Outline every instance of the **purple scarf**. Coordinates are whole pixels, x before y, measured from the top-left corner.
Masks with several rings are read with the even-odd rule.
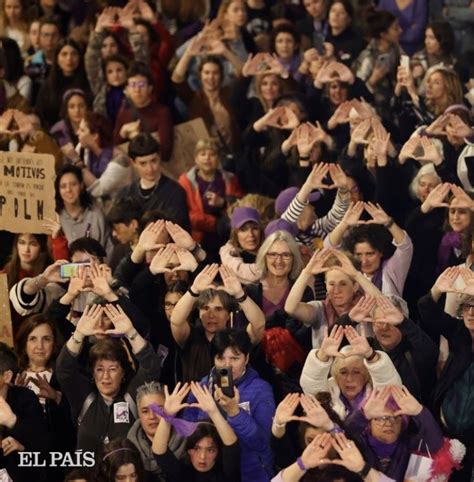
[[[449,265],[449,261],[451,256],[455,249],[462,249],[462,235],[457,232],[452,231],[445,234],[442,239],[440,245],[438,249],[438,255],[437,272],[442,273]]]
[[[177,417],[167,415],[162,407],[161,407],[155,403],[149,405],[149,408],[156,414],[163,418],[167,422],[171,424],[175,428],[176,433],[184,437],[187,437],[193,434],[196,429],[198,424],[196,423],[177,418]]]
[[[370,446],[378,458],[386,460],[386,459],[390,459],[397,448],[399,444],[398,440],[392,443],[384,443],[380,441],[374,437],[369,433],[367,436],[369,446]]]
[[[354,411],[360,409],[365,405],[367,390],[367,384],[360,392],[358,395],[351,400],[347,399],[341,391],[340,398],[344,405],[346,410],[346,415],[350,415]]]

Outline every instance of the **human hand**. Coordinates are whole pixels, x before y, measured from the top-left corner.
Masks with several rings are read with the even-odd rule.
[[[374,136],[371,142],[372,149],[378,161],[386,162],[390,141],[390,133],[388,133],[380,121],[374,117],[372,120],[372,129]]]
[[[320,70],[317,76],[317,80],[322,84],[329,83],[335,80],[345,83],[349,84],[353,84],[355,78],[353,73],[348,67],[341,63],[334,61],[332,61],[323,66]]]
[[[226,412],[228,416],[235,417],[240,411],[239,403],[240,401],[240,396],[238,388],[234,384],[234,397],[225,396],[220,387],[216,387],[215,394],[216,400],[224,411]]]
[[[67,292],[68,293],[75,298],[82,292],[85,291],[85,287],[89,273],[89,266],[79,266],[75,271],[70,278],[68,287]]]
[[[208,203],[211,207],[215,207],[220,208],[224,207],[226,201],[225,198],[221,197],[216,193],[211,191],[207,191],[205,194],[206,200],[207,198]]]
[[[95,29],[95,32],[100,33],[106,29],[114,27],[117,23],[116,19],[120,13],[121,9],[114,7],[105,7],[97,18]]]
[[[340,459],[332,459],[331,463],[343,466],[352,472],[358,473],[365,467],[365,461],[361,453],[354,442],[348,439],[344,433],[335,433],[331,441],[333,447],[339,455]]]
[[[339,250],[335,249],[331,252],[336,257],[340,264],[340,266],[335,265],[331,269],[337,269],[343,272],[353,279],[358,275],[358,272],[349,258],[345,253]]]
[[[305,422],[317,428],[322,428],[326,431],[331,430],[335,425],[324,408],[316,398],[311,395],[302,394],[300,397],[300,403],[304,410],[305,414],[306,415],[298,417],[294,416],[290,419]]]
[[[379,316],[374,319],[375,322],[381,322],[390,324],[397,325],[403,322],[404,318],[403,314],[387,297],[383,296],[379,296],[376,298],[377,306],[381,312]]]
[[[300,157],[309,157],[310,154],[316,142],[320,141],[320,135],[314,135],[320,133],[314,129],[312,129],[312,125],[308,123],[301,123],[298,127],[295,132],[295,139],[294,143],[296,144],[298,151]]]
[[[460,187],[454,184],[450,184],[450,188],[457,202],[457,207],[460,207],[472,210],[474,210],[474,200]]]
[[[459,267],[449,267],[438,277],[434,285],[434,287],[438,289],[441,293],[446,293],[450,291],[456,280],[459,274]]]
[[[111,275],[111,271],[108,266],[103,264],[99,265],[92,263],[89,269],[89,273],[92,284],[91,291],[97,295],[104,298],[112,293],[112,288],[110,287]]]
[[[99,330],[95,327],[99,326],[101,318],[104,312],[104,308],[100,305],[96,304],[86,306],[83,313],[76,326],[76,331],[84,337],[91,336],[98,334],[103,334],[102,330]]]
[[[109,329],[105,331],[105,335],[124,335],[134,330],[133,323],[124,311],[120,305],[107,304],[104,308],[104,312],[112,323],[113,323],[114,327],[113,329]]]
[[[423,405],[413,396],[405,386],[400,386],[392,385],[390,388],[392,397],[400,408],[393,414],[396,416],[401,415],[416,416],[420,414],[423,409]]]
[[[327,458],[328,453],[332,446],[331,438],[331,434],[327,433],[317,434],[311,443],[307,445],[302,454],[301,457],[303,464],[308,469],[316,467],[323,464],[331,463],[332,461]]]
[[[464,281],[464,286],[460,288],[450,288],[447,292],[454,292],[463,295],[474,296],[474,273],[471,269],[464,267],[460,267],[458,273]]]
[[[198,268],[198,263],[196,259],[191,252],[183,248],[175,247],[175,252],[179,262],[178,266],[174,267],[171,271],[184,271],[193,272]]]
[[[70,261],[64,260],[57,260],[52,264],[47,267],[43,272],[41,276],[45,278],[48,283],[53,282],[59,283],[63,283],[67,281],[67,279],[60,276],[60,267],[62,264],[66,264]]]
[[[152,25],[156,20],[156,16],[155,14],[149,5],[145,0],[138,0],[136,4],[138,8],[138,12],[141,18],[151,23]]]
[[[451,189],[451,185],[448,183],[444,183],[442,184],[438,184],[435,188],[431,190],[421,207],[421,211],[426,214],[436,208],[449,208],[449,204],[445,200]]]
[[[344,327],[341,325],[335,325],[332,329],[329,335],[327,326],[324,331],[324,337],[319,350],[318,354],[318,358],[324,361],[331,357],[344,358],[345,356],[339,352],[339,348],[344,336]]]
[[[140,133],[141,124],[141,120],[139,118],[138,120],[127,123],[123,125],[120,129],[120,130],[119,134],[121,138],[126,139],[132,140],[135,137]]]
[[[190,56],[196,56],[207,55],[208,51],[208,46],[209,38],[202,32],[192,38],[186,50],[186,55]]]
[[[328,129],[334,129],[337,125],[347,123],[349,122],[349,114],[354,104],[350,101],[345,101],[339,105],[331,117],[328,122]]]
[[[26,372],[21,372],[23,373],[17,373],[16,377],[15,378],[14,385],[26,387],[28,384],[28,380]]]
[[[56,401],[58,400],[58,394],[59,392],[54,389],[50,384],[46,376],[47,375],[41,376],[41,374],[37,373],[36,378],[32,377],[29,378],[29,381],[35,385],[39,390],[38,396],[44,398]]]
[[[120,25],[124,28],[128,30],[132,30],[135,26],[135,18],[139,17],[137,16],[137,1],[133,0],[127,3],[124,8],[118,10],[118,21]]]
[[[347,177],[345,173],[339,164],[330,163],[329,166],[329,174],[333,182],[331,189],[334,185],[338,189],[344,190],[348,189],[348,182]]]
[[[24,446],[14,438],[10,436],[6,437],[7,438],[2,439],[2,444],[3,456],[7,456],[16,451],[20,452],[25,450],[25,446]]]
[[[224,265],[219,268],[219,272],[224,285],[224,289],[227,293],[235,298],[241,298],[245,293],[243,289],[240,281],[237,277],[232,271],[232,270]]]
[[[295,411],[299,404],[300,398],[300,393],[288,393],[285,397],[278,405],[276,409],[273,421],[277,424],[282,425],[287,423],[292,420]]]
[[[406,88],[409,94],[414,93],[414,83],[413,78],[410,71],[401,66],[399,66],[397,70],[397,80],[396,91],[400,91],[401,88]]]
[[[158,243],[166,229],[165,220],[158,220],[147,225],[140,235],[137,247],[143,251],[153,251],[162,247],[164,244]]]
[[[212,395],[207,387],[196,382],[191,382],[190,387],[191,391],[196,399],[198,405],[201,410],[205,412],[209,415],[215,414],[218,410],[216,403]]]
[[[178,382],[173,390],[170,395],[167,385],[164,386],[165,396],[165,402],[163,408],[165,412],[168,416],[174,416],[180,411],[185,408],[192,407],[196,407],[196,404],[183,403],[183,401],[187,396],[191,389],[189,383]]]
[[[448,127],[452,129],[456,134],[457,136],[467,138],[473,135],[473,129],[462,120],[458,115],[454,114],[449,114],[449,118]]]
[[[326,185],[323,181],[330,172],[330,165],[326,163],[317,163],[313,165],[312,169],[305,182],[305,185],[311,188],[311,191],[319,189],[332,189],[336,188],[336,184]]]
[[[170,221],[165,221],[165,227],[168,233],[176,245],[189,251],[191,251],[196,247],[196,243],[190,234],[184,229],[181,226]]]
[[[352,226],[360,224],[365,224],[365,221],[361,221],[360,218],[365,209],[363,201],[358,201],[354,203],[351,202],[348,209],[345,214],[341,222],[348,226]]]
[[[213,282],[215,278],[219,271],[219,264],[212,264],[204,267],[202,271],[195,278],[191,288],[194,293],[200,293],[205,290],[214,287]]]
[[[226,52],[227,52],[227,48],[223,41],[220,39],[215,39],[207,42],[206,41],[207,49],[207,55],[224,56],[225,56]]]
[[[13,118],[17,125],[18,131],[22,136],[24,138],[34,133],[39,127],[36,120],[33,115],[26,114],[20,110],[14,109],[13,112]]]
[[[50,235],[51,235],[52,239],[54,239],[58,238],[62,230],[62,228],[59,220],[59,216],[56,212],[56,216],[55,219],[48,218],[44,218],[43,227],[44,227],[48,230]]]
[[[364,406],[363,411],[366,418],[370,420],[374,418],[385,416],[391,414],[389,410],[386,406],[389,399],[391,395],[391,388],[388,384],[379,389],[373,389]]]
[[[407,160],[411,158],[414,159],[415,152],[419,149],[420,142],[418,137],[411,137],[402,147],[399,153],[399,164],[404,165]]]
[[[373,317],[373,312],[377,305],[376,300],[374,296],[367,295],[360,298],[356,305],[352,307],[348,315],[351,320],[358,323],[367,322],[371,322],[375,321]]]
[[[442,163],[443,159],[439,150],[432,139],[425,137],[420,137],[419,144],[424,153],[418,154],[414,153],[413,156],[414,159],[421,163],[431,162],[437,166]]]
[[[322,273],[328,271],[329,267],[325,266],[325,264],[331,257],[333,253],[330,249],[325,248],[323,249],[319,249],[315,251],[310,260],[303,270],[306,274],[310,274],[314,275]]]
[[[371,220],[367,221],[367,224],[376,224],[385,225],[391,221],[391,217],[385,212],[379,204],[375,204],[371,202],[367,202],[369,203],[364,203],[364,208],[366,211],[372,218]]]
[[[264,117],[266,125],[280,129],[284,129],[291,130],[296,128],[300,123],[297,117],[294,113],[289,107],[285,106],[280,106],[270,110]]]
[[[372,124],[371,117],[363,120],[352,130],[351,135],[351,142],[358,144],[366,145],[369,144],[369,133],[372,128]]]
[[[373,88],[376,87],[379,82],[388,74],[389,70],[384,66],[380,64],[376,63],[368,80],[368,84]]]
[[[435,119],[425,130],[427,134],[439,136],[446,136],[446,126],[448,125],[450,118],[450,114],[443,114]]]
[[[175,248],[173,244],[167,244],[165,248],[160,248],[153,257],[149,267],[150,272],[155,275],[167,272],[173,271],[168,267],[175,252]]]
[[[373,348],[369,344],[366,337],[360,334],[356,331],[354,327],[350,326],[346,326],[344,329],[344,333],[351,346],[351,349],[348,356],[358,355],[362,356],[366,358],[373,352]]]

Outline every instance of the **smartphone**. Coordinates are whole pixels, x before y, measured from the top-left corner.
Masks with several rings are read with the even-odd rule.
[[[407,71],[411,70],[410,69],[410,57],[407,55],[401,55],[400,60],[400,66],[406,70]]]
[[[76,272],[79,267],[90,267],[90,263],[88,262],[84,262],[86,263],[70,263],[62,264],[60,267],[60,274],[61,278],[67,279],[70,278],[75,275]]]
[[[377,64],[381,67],[388,69],[390,68],[390,54],[380,54],[377,59]]]
[[[234,386],[232,374],[232,369],[229,367],[223,367],[225,368],[216,369],[217,377],[217,384],[221,389],[224,395],[233,399],[234,395]]]

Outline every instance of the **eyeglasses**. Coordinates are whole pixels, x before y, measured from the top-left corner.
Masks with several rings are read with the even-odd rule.
[[[197,445],[190,449],[198,453],[203,453],[211,455],[213,455],[217,453],[217,448],[213,446],[207,447],[202,447]]]
[[[207,313],[208,312],[221,313],[226,310],[224,307],[220,306],[211,307],[206,305],[207,306],[203,306],[199,309]]]
[[[165,310],[166,309],[172,309],[178,304],[176,303],[178,302],[174,303],[168,301],[164,303]]]
[[[474,309],[474,304],[473,304],[466,303],[462,305],[462,310],[465,312],[467,312],[471,310],[472,309]]]
[[[400,414],[396,416],[387,416],[377,417],[372,419],[375,423],[382,426],[387,425],[392,425],[399,421],[401,418]]]
[[[120,368],[120,367],[116,366],[112,366],[108,368],[100,367],[100,366],[94,368],[93,372],[95,377],[102,378],[106,373],[110,376],[115,376],[118,372]]]
[[[148,84],[147,81],[144,80],[140,81],[129,81],[127,86],[133,89],[141,89],[145,88]]]
[[[281,258],[286,261],[291,259],[293,258],[293,254],[289,252],[278,253],[274,252],[270,252],[266,254],[267,258],[271,260],[276,260],[277,258]]]

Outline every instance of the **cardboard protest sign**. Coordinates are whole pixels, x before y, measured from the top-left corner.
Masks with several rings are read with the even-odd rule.
[[[42,154],[15,152],[0,152],[0,228],[15,233],[49,233],[43,226],[44,218],[55,218],[55,191],[54,187],[55,173],[55,161],[54,156],[47,154]]]
[[[210,136],[202,118],[199,118],[174,126],[174,143],[173,152],[170,161],[166,163],[162,163],[162,169],[165,174],[177,180],[182,173],[187,171],[194,166],[194,151],[196,144],[199,139],[208,139]]]
[[[7,276],[6,273],[0,273],[0,341],[5,343],[13,348],[13,334],[8,290]]]
[[[174,141],[173,152],[170,160],[161,164],[163,173],[173,179],[177,180],[181,174],[189,170],[194,164],[194,151],[196,143],[200,139],[208,139],[210,136],[202,118],[199,118],[174,126]],[[128,155],[128,149],[129,141],[118,146],[124,153]],[[151,134],[159,141],[158,131]]]

